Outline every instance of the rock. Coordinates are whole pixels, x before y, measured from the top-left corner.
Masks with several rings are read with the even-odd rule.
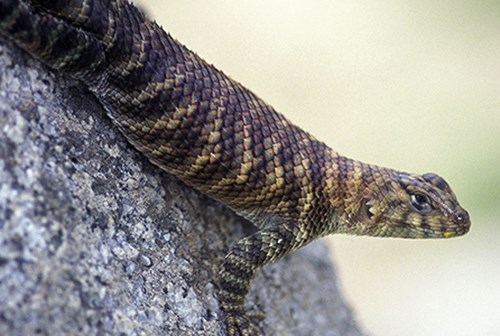
[[[225,253],[231,245],[255,228],[222,205],[194,191],[152,165],[130,146],[109,120],[95,98],[79,83],[51,71],[4,39],[0,39],[0,335],[225,335],[224,320],[217,298],[217,275]],[[248,306],[267,313],[260,327],[269,335],[361,335],[353,321],[352,313],[343,300],[336,286],[336,277],[324,243],[319,241],[258,272],[249,297]]]

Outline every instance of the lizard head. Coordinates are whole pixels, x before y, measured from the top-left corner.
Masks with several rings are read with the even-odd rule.
[[[352,209],[351,216],[356,219],[351,224],[351,232],[362,235],[381,236],[405,238],[448,238],[462,235],[468,232],[470,227],[470,219],[467,211],[460,206],[455,195],[446,181],[437,175],[430,173],[422,175],[413,175],[385,169],[380,170],[370,171],[370,176],[365,180],[356,206]]]

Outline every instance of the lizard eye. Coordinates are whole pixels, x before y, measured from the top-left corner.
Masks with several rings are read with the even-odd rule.
[[[418,193],[411,194],[410,197],[410,202],[413,207],[419,212],[423,214],[427,214],[433,210],[433,206],[432,206],[428,196],[422,193],[416,192]]]

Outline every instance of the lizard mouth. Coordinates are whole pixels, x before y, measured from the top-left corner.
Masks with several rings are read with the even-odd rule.
[[[439,229],[435,230],[435,233],[439,234],[439,237],[449,238],[461,236],[465,234],[469,231],[471,225],[470,220],[469,214],[465,210],[461,209],[453,214],[449,221],[451,224],[441,226]]]
[[[392,236],[403,238],[450,238],[462,236],[468,232],[470,228],[470,219],[468,213],[461,208],[450,211],[445,217],[433,222],[432,217],[423,216],[419,218],[415,218],[411,219],[406,216],[391,218],[391,212],[387,206],[381,206],[370,200],[362,202],[359,214],[364,222],[379,226],[379,229],[375,229],[374,235],[388,237]]]
[[[469,232],[470,228],[470,222],[468,222],[464,225],[457,226],[449,230],[447,230],[443,232],[443,236],[446,238],[461,236]]]
[[[423,238],[450,238],[457,237],[461,236],[465,234],[469,231],[469,227],[459,227],[449,228],[445,230],[428,229],[426,228],[418,227],[414,227],[413,229],[423,234]]]

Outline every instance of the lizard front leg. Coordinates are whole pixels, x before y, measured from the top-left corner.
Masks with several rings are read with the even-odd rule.
[[[261,230],[249,236],[242,239],[234,245],[226,256],[220,273],[221,305],[225,315],[228,332],[229,336],[241,336],[260,335],[261,333],[253,323],[250,315],[245,308],[245,299],[249,291],[250,283],[258,268],[277,260],[311,241],[303,224],[286,223]]]

